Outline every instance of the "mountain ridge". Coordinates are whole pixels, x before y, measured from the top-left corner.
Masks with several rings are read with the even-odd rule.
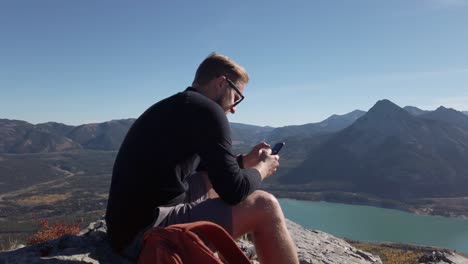
[[[434,111],[430,112],[420,115],[421,118],[438,121],[442,122],[459,127],[463,129],[468,130],[468,116],[464,114],[464,113],[451,108],[446,108],[442,106],[440,106]]]
[[[410,113],[411,114],[416,116],[426,113],[431,111],[423,110],[422,109],[412,106],[406,106],[402,108],[404,109]]]
[[[455,124],[414,116],[398,106],[387,100],[380,100],[367,113],[350,126],[340,131],[309,154],[308,158],[288,174],[280,178],[280,182],[288,184],[304,184],[316,181],[336,181],[343,191],[363,192],[400,200],[425,197],[439,197],[455,195],[468,195],[468,191],[463,186],[468,186],[468,130],[464,129],[461,122]],[[444,111],[451,121],[460,115],[458,111]]]
[[[117,150],[131,125],[136,119],[132,118],[109,120],[101,123],[92,123],[73,126],[52,121],[33,125],[25,121],[12,119],[0,119],[0,153],[35,153],[69,151],[84,149],[99,150]],[[243,150],[262,141],[273,143],[284,139],[293,140],[307,138],[334,133],[352,125],[368,112],[360,110],[356,110],[342,115],[334,114],[320,122],[286,126],[280,127],[260,126],[231,122],[232,136],[233,145]],[[462,112],[441,107],[433,111],[422,110],[413,106],[406,106],[402,109],[388,100],[384,99],[379,101],[369,111],[374,112],[378,109],[385,111],[384,108],[395,109],[392,114],[390,110],[386,116],[398,114],[402,120],[409,118],[403,113],[408,113],[412,116],[421,117],[458,126],[465,130],[468,126],[466,123],[468,111]],[[457,117],[453,117],[449,120],[443,120],[446,114],[440,113],[448,111],[459,113]],[[391,124],[385,125],[385,117],[381,122],[381,129],[393,129]]]
[[[270,133],[267,137],[268,141],[277,141],[289,137],[308,137],[328,133],[335,132],[340,130],[350,125],[365,113],[364,111],[360,110],[355,110],[349,113],[341,115],[333,115],[320,122],[314,123],[309,123],[301,125],[297,125],[285,126],[277,128]]]

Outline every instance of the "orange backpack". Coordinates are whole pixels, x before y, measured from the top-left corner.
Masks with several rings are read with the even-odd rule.
[[[227,262],[233,264],[249,264],[251,263],[228,233],[218,225],[207,221],[200,221],[192,223],[172,225],[164,228],[159,227],[153,228],[147,231],[144,236],[144,244],[138,260],[138,264],[201,264],[224,264],[200,238],[199,235],[204,239],[214,245],[214,246]]]

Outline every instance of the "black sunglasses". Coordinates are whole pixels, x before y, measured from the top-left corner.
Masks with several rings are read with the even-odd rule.
[[[233,88],[240,97],[240,99],[234,102],[234,103],[233,107],[237,106],[245,97],[244,96],[240,91],[239,89],[230,79],[226,78],[226,80],[230,86],[232,88]]]

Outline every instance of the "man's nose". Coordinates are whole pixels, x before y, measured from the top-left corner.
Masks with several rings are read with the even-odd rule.
[[[231,107],[230,111],[233,115],[234,114],[236,110],[236,106],[232,106],[234,107]]]

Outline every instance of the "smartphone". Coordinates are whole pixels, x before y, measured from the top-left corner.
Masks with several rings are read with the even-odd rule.
[[[280,143],[276,143],[272,149],[271,155],[277,155],[281,149],[285,144],[285,142],[278,142]]]

